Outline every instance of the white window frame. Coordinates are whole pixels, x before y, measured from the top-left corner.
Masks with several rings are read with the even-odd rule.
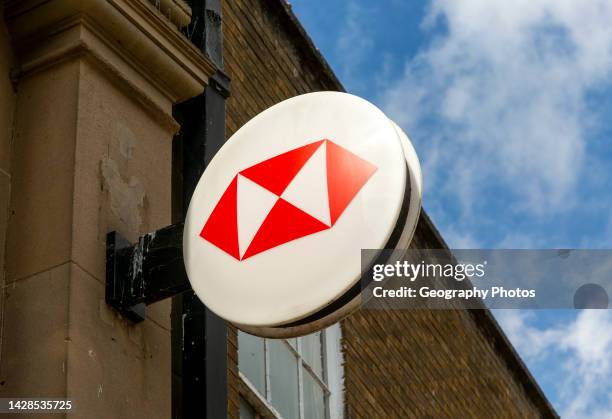
[[[326,419],[344,419],[343,386],[343,362],[341,348],[341,329],[339,324],[334,324],[321,332],[322,366],[323,377],[320,377],[302,357],[301,339],[297,339],[297,348],[293,348],[287,340],[282,339],[282,344],[295,356],[298,375],[298,406],[300,418],[304,418],[303,387],[304,373],[302,367],[310,372],[312,377],[323,388],[326,408],[325,415]],[[243,373],[239,370],[239,376],[269,411],[279,418],[283,418],[272,403],[271,379],[270,374],[270,357],[268,345],[268,339],[264,339],[265,395],[261,394]]]
[[[343,357],[341,344],[342,336],[340,324],[337,323],[324,330],[324,370],[327,375],[325,378],[330,392],[328,403],[328,411],[329,419],[344,419],[344,378]]]

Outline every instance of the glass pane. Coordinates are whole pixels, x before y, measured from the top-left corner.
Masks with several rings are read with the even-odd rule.
[[[301,344],[302,356],[304,360],[316,373],[322,380],[323,376],[322,347],[321,332],[318,332],[301,338]]]
[[[265,368],[264,345],[264,340],[260,338],[238,331],[239,366],[240,370],[256,388],[259,393],[265,397]]]
[[[269,339],[268,346],[270,361],[271,403],[285,419],[298,418],[298,380],[297,359],[291,351],[282,340],[275,340]]]
[[[305,419],[325,419],[325,412],[326,408],[324,391],[311,375],[310,372],[304,369],[303,372],[303,393],[304,415]]]
[[[254,409],[242,398],[240,398],[240,409],[239,418],[242,419],[255,419],[256,415]]]

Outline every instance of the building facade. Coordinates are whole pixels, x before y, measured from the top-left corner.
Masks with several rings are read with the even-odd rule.
[[[222,44],[222,70],[231,80],[230,94],[225,103],[225,138],[255,115],[278,101],[306,92],[344,89],[283,0],[222,1],[142,0],[4,0],[0,28],[0,277],[2,281],[0,353],[0,397],[64,397],[74,400],[75,410],[67,416],[83,418],[142,418],[199,417],[171,406],[180,402],[177,380],[172,359],[181,349],[171,319],[171,299],[148,306],[145,322],[134,324],[119,315],[105,303],[106,233],[116,230],[133,243],[140,236],[180,220],[182,206],[177,179],[183,176],[176,156],[181,135],[177,105],[202,94],[221,65],[214,48]],[[423,311],[361,311],[320,333],[295,340],[262,340],[226,326],[220,347],[226,360],[225,379],[207,385],[223,387],[221,401],[203,395],[203,404],[221,404],[228,417],[340,418],[375,417],[455,418],[470,417],[556,417],[543,394],[487,310]],[[445,248],[445,244],[426,214],[422,215],[412,244],[414,248]]]

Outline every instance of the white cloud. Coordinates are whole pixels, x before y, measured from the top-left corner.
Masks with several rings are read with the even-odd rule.
[[[380,98],[383,108],[402,125],[416,142],[424,167],[429,191],[435,191],[436,199],[456,200],[464,220],[473,219],[474,205],[483,195],[490,199],[498,194],[512,198],[509,203],[515,211],[538,216],[549,215],[569,210],[576,200],[571,198],[579,186],[579,178],[585,169],[587,135],[596,127],[597,117],[587,106],[585,99],[590,90],[608,87],[612,66],[612,2],[605,0],[578,2],[566,0],[493,1],[482,0],[433,0],[424,23],[425,28],[434,28],[442,21],[447,29],[441,32],[431,31],[435,38],[428,47],[407,62],[403,76],[389,85]]]
[[[562,356],[563,362],[556,366],[553,360],[546,370],[547,378],[557,383],[557,390],[562,404],[556,407],[563,418],[598,419],[612,419],[612,356],[612,310],[583,310],[569,324],[558,323],[546,328],[539,328],[533,324],[537,318],[534,313],[515,310],[497,310],[495,314],[506,333],[529,365],[536,363],[547,363],[546,359],[558,354]]]

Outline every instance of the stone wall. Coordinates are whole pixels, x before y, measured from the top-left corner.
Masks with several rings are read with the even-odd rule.
[[[213,67],[164,15],[147,1],[113,2],[93,0],[87,2],[22,0],[7,2],[4,17],[16,59],[14,75],[17,87],[13,123],[5,122],[13,95],[7,80],[4,25],[0,29],[0,179],[5,190],[6,138],[12,130],[10,217],[7,236],[0,369],[0,397],[66,397],[72,400],[76,410],[68,416],[76,418],[169,418],[171,413],[171,372],[170,299],[148,307],[146,321],[133,325],[105,304],[106,233],[116,231],[129,240],[171,224],[171,178],[172,140],[179,127],[172,117],[172,105],[202,92]],[[0,209],[4,215],[7,201],[2,191]]]

